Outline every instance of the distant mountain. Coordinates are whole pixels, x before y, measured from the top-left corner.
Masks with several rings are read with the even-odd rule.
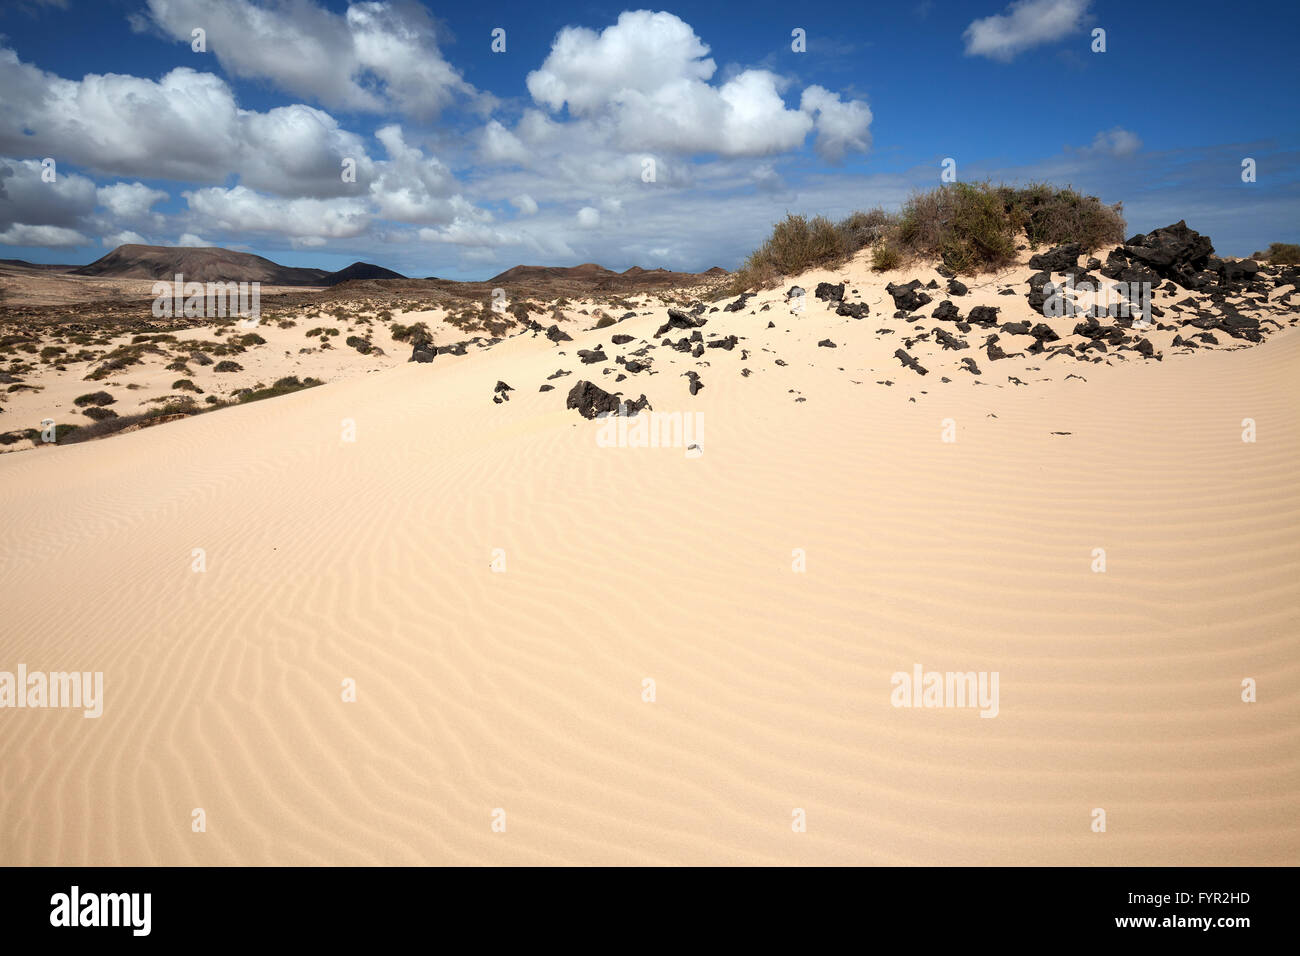
[[[405,279],[406,277],[394,271],[372,264],[358,261],[345,268],[328,275],[320,284],[326,286],[332,286],[346,281],[355,280],[380,279]]]
[[[701,275],[714,276],[727,274],[725,270],[716,267],[703,274],[683,273],[660,268],[650,269],[634,266],[622,272],[618,273],[594,263],[587,263],[572,267],[553,267],[518,265],[489,279],[488,283],[580,282],[592,283],[597,287],[621,287],[687,284],[698,280]]]
[[[182,274],[186,281],[210,282],[255,281],[270,285],[320,286],[329,274],[325,270],[287,267],[257,255],[214,247],[170,247],[127,244],[119,247],[89,265],[70,271],[75,275],[163,280],[172,280],[176,274]]]
[[[69,274],[85,276],[169,280],[182,273],[186,281],[209,282],[259,282],[266,285],[291,286],[332,286],[352,279],[405,278],[399,274],[372,264],[357,262],[337,272],[329,272],[320,269],[284,266],[260,256],[216,247],[172,247],[129,244],[120,246],[87,266],[68,269]]]
[[[18,259],[0,259],[0,266],[29,270],[46,272],[65,273],[77,268],[77,266],[68,264],[51,264],[33,263]]]
[[[588,263],[572,267],[553,267],[518,265],[492,278],[488,282],[528,282],[551,279],[570,280],[587,280],[614,277],[618,274],[597,264]]]

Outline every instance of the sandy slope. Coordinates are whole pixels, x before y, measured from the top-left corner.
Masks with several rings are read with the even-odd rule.
[[[1,456],[0,668],[103,670],[107,697],[101,719],[58,710],[0,710],[0,863],[242,863],[1300,863],[1300,421],[1300,329],[1287,329],[1260,346],[1095,366],[1071,361],[999,363],[977,380],[946,368],[921,379],[892,360],[887,301],[862,322],[833,316],[819,304],[794,317],[771,294],[768,313],[711,314],[706,333],[737,331],[751,355],[708,349],[703,391],[691,398],[680,372],[698,367],[682,353],[654,350],[655,371],[617,385],[662,410],[703,412],[702,457],[677,449],[597,448],[598,426],[562,406],[578,378],[616,387],[573,353],[609,341],[614,330],[649,340],[664,310],[562,344],[523,334],[485,352],[396,368],[99,442]],[[891,707],[890,675],[921,663],[927,670],[998,670],[1000,715]],[[498,379],[516,388],[507,405],[490,401]],[[1240,702],[1245,677],[1258,681],[1259,703]],[[557,368],[574,370],[546,394],[536,391]],[[207,833],[191,833],[192,808],[207,811]],[[1089,830],[1096,807],[1108,811],[1106,834]],[[357,703],[339,699],[344,678],[357,680]],[[1107,573],[1090,570],[1095,547],[1107,549]],[[868,301],[884,282],[854,275]],[[792,832],[792,809],[807,811],[807,833]],[[1240,440],[1245,417],[1256,419],[1258,442]],[[192,572],[192,548],[206,549],[207,571]],[[506,833],[491,830],[493,808],[507,811]],[[491,571],[493,548],[505,549],[506,572]],[[942,420],[953,419],[958,441],[941,442]],[[807,572],[792,571],[794,548],[806,550]],[[642,702],[645,677],[656,681],[657,701]],[[345,418],[356,422],[356,442],[340,440]]]

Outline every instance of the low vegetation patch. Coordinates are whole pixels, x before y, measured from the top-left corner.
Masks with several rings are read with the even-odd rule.
[[[1097,198],[1044,184],[1015,187],[985,183],[953,183],[911,196],[896,215],[879,208],[855,213],[836,223],[823,216],[810,218],[791,214],[774,226],[771,236],[751,254],[732,280],[728,295],[751,288],[770,286],[812,268],[835,268],[862,249],[871,249],[871,266],[878,271],[893,269],[912,259],[939,259],[956,273],[973,274],[1000,269],[1014,261],[1021,242],[1033,248],[1077,241],[1088,252],[1123,241],[1126,227],[1120,203],[1109,207]]]
[[[77,407],[94,406],[104,406],[116,403],[116,398],[106,391],[98,391],[91,393],[83,394],[75,399],[74,403]]]
[[[243,391],[239,396],[239,402],[246,403],[266,399],[325,384],[321,380],[311,377],[301,380],[295,375],[277,380],[271,387],[260,387],[256,389]]]
[[[1289,265],[1300,264],[1300,244],[1274,242],[1266,252],[1256,253],[1255,258],[1260,259],[1266,259],[1273,265]]]

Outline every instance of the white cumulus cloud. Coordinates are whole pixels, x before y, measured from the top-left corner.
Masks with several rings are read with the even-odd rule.
[[[1090,0],[1014,0],[1003,13],[975,20],[966,29],[964,34],[966,54],[984,56],[1004,62],[1009,61],[1022,52],[1037,46],[1057,41],[1082,28]]]

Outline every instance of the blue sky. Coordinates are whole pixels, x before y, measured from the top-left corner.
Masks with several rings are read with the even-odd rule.
[[[484,278],[518,263],[732,269],[786,211],[837,216],[876,205],[896,208],[912,190],[937,185],[944,158],[954,159],[961,180],[1052,181],[1123,203],[1132,233],[1184,218],[1226,254],[1247,255],[1273,241],[1300,241],[1300,118],[1291,107],[1300,11],[1292,4],[1124,3],[1105,0],[974,0],[889,4],[803,3],[681,4],[646,9],[620,4],[441,4],[226,0],[11,0],[0,11],[0,256],[44,262],[90,262],[122,242],[217,245],[252,251],[285,263],[336,268],[362,258],[417,276]],[[206,51],[191,50],[192,29],[205,29]],[[1256,182],[1242,182],[1241,163],[1256,160]],[[806,31],[806,53],[791,50],[794,29]],[[1106,52],[1092,52],[1094,28],[1105,29]],[[55,160],[55,182],[42,180],[41,160]],[[490,49],[495,28],[505,29],[505,52]],[[339,171],[350,157],[356,181],[345,182]]]

